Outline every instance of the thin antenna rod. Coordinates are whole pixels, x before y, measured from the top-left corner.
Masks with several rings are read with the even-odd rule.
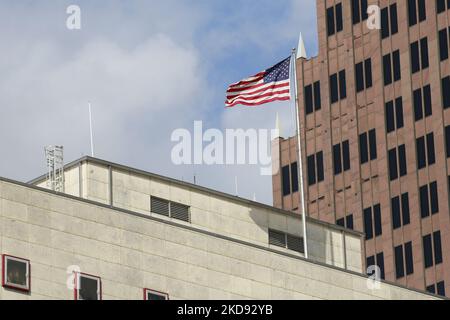
[[[93,135],[92,117],[91,103],[89,102],[88,101],[89,114],[90,130],[90,134],[91,152],[91,156],[94,157],[94,152]]]
[[[236,196],[239,196],[238,189],[238,178],[239,177],[235,176],[235,190]]]

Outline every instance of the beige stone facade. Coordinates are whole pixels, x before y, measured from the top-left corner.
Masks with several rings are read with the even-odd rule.
[[[31,293],[23,293],[5,288],[0,288],[0,299],[73,299],[74,293],[68,286],[71,274],[67,267],[78,266],[82,272],[102,278],[102,299],[141,299],[144,288],[167,293],[171,299],[433,299],[430,295],[383,282],[378,289],[368,289],[366,277],[362,273],[362,257],[364,253],[360,234],[310,219],[308,225],[311,234],[310,251],[312,260],[305,260],[300,253],[268,244],[268,230],[272,229],[296,235],[301,228],[299,217],[277,209],[196,186],[91,158],[84,158],[66,167],[65,181],[67,194],[58,194],[43,188],[4,179],[0,179],[0,253],[30,260]],[[152,196],[184,204],[189,208],[189,221],[183,221],[151,213],[150,200]],[[33,182],[46,186],[41,178]]]

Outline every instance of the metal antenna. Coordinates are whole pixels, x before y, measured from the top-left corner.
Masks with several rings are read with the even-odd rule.
[[[239,177],[235,176],[235,192],[237,197],[239,196],[238,189],[238,178]]]
[[[93,133],[92,116],[91,104],[92,103],[88,102],[89,114],[90,131],[90,135],[91,151],[91,156],[94,157],[94,150],[93,137]]]
[[[47,188],[54,191],[59,192],[64,192],[64,167],[63,146],[46,146],[45,151],[47,167]]]

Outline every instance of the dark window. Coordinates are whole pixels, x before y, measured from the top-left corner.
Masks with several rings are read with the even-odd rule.
[[[317,81],[314,84],[314,102],[315,106],[314,106],[316,111],[317,111],[321,109],[321,90],[320,83],[321,82]]]
[[[389,166],[390,180],[392,181],[404,176],[407,174],[406,153],[405,145],[402,145],[398,147],[398,153],[396,148],[389,150],[388,154],[389,162]],[[397,158],[397,153],[398,155],[398,161]]]
[[[309,85],[304,88],[305,100],[305,111],[307,115],[312,113],[321,109],[321,105],[320,86],[320,82],[318,81],[313,84],[314,85]]]
[[[384,84],[387,85],[391,84],[392,82],[392,65],[391,56],[390,54],[383,56],[383,61],[384,79]]]
[[[407,174],[407,169],[406,154],[406,150],[405,145],[402,145],[398,147],[399,163],[399,169],[400,177],[406,176]]]
[[[354,224],[353,215],[351,214],[346,217],[346,228],[352,230],[354,229]]]
[[[426,20],[426,7],[425,0],[418,0],[418,4],[419,18],[419,22],[422,22]]]
[[[364,90],[364,69],[363,62],[359,62],[355,67],[356,79],[356,86],[357,92],[360,92]]]
[[[429,202],[428,191],[428,186],[426,185],[421,187],[420,186],[419,193],[420,197],[420,201],[421,217],[424,218],[430,216]]]
[[[426,154],[425,137],[421,137],[416,140],[417,154],[417,162],[418,168],[419,170],[426,167]]]
[[[342,3],[338,3],[336,6],[336,32],[342,31],[344,27],[343,23],[342,14]]]
[[[361,21],[360,8],[360,1],[358,0],[352,0],[352,20],[353,24],[356,24],[360,22]]]
[[[306,113],[307,115],[313,113],[314,109],[313,104],[313,96],[312,85],[309,85],[304,88],[305,100],[305,107]]]
[[[427,154],[428,166],[435,164],[435,152],[434,135],[433,133],[429,133],[426,137],[427,147]]]
[[[389,133],[395,131],[395,121],[394,102],[392,101],[390,101],[385,104],[386,122],[386,127],[387,133]]]
[[[338,87],[338,81],[337,74],[334,74],[330,76],[330,88],[331,102],[332,104],[338,101],[339,100]]]
[[[437,0],[437,12],[438,14],[443,12],[449,9],[450,9],[450,0]]]
[[[367,0],[352,0],[352,20],[353,24],[356,24],[367,19],[368,17],[367,11],[368,7],[368,3]]]
[[[368,152],[368,142],[367,133],[364,133],[359,136],[360,146],[360,158],[361,164],[364,164],[368,162],[369,161]]]
[[[343,30],[343,19],[342,4],[340,3],[335,6],[336,7],[331,7],[327,9],[327,28],[328,36],[334,35],[337,32],[339,32]]]
[[[429,66],[428,44],[428,41],[426,37],[420,40],[420,44],[421,60],[421,65],[422,69],[427,69]]]
[[[328,36],[335,34],[335,22],[334,7],[331,7],[327,9],[327,28]]]
[[[408,0],[408,8],[409,22],[409,26],[413,26],[417,24],[419,22],[417,21],[422,22],[426,20],[426,9],[425,0]]]
[[[316,168],[315,163],[316,165],[315,156],[316,155],[310,155],[312,156],[308,156],[307,161],[308,179],[308,185],[310,186],[316,184]]]
[[[388,54],[383,57],[384,82],[385,86],[386,85],[392,84],[393,81],[397,81],[401,79],[401,71],[400,56],[399,49],[391,54]]]
[[[290,185],[291,185],[290,181],[290,177],[289,166],[284,166],[282,169],[282,178],[283,192],[283,196],[286,196],[290,194],[291,192]]]
[[[435,294],[436,293],[436,289],[435,285],[431,285],[426,287],[426,291],[432,294]]]
[[[373,227],[372,212],[372,208],[368,208],[364,209],[364,230],[366,237],[367,240],[369,240],[373,238]]]
[[[393,59],[393,68],[394,80],[395,82],[400,80],[401,78],[401,67],[400,58],[400,54],[399,50],[395,51],[394,51],[392,55]]]
[[[448,42],[449,42],[447,30],[446,28],[439,31],[439,41],[440,57],[440,61],[443,61],[448,59],[449,55]]]
[[[398,179],[398,174],[397,155],[397,151],[396,149],[392,149],[388,151],[389,163],[389,170],[390,180],[392,181]]]
[[[377,157],[376,133],[375,129],[374,128],[373,130],[370,130],[368,134],[366,133],[361,134],[359,138],[360,142],[360,154],[361,164],[367,163],[370,159],[371,161],[376,159]]]
[[[381,210],[381,206],[378,204],[373,207],[374,217],[375,236],[377,237],[381,235],[382,235],[382,225]]]
[[[402,98],[403,97],[398,97],[395,101],[391,101],[387,102],[385,106],[386,120],[386,127],[387,133],[389,133],[402,128],[404,127],[403,103]]]
[[[381,10],[381,33],[382,39],[384,39],[388,37],[397,33],[398,33],[398,23],[397,8],[397,4],[393,4],[389,7],[386,7],[382,9]],[[390,24],[389,22],[390,19]]]
[[[335,176],[343,172],[341,171],[346,171],[350,170],[350,158],[349,141],[347,140],[342,143],[342,147],[339,143],[333,147],[333,152],[334,168]]]
[[[342,173],[342,162],[341,157],[342,159],[341,152],[341,146],[342,145],[338,144],[333,147],[333,151],[334,169],[334,174],[337,175],[341,173]]]
[[[320,182],[324,181],[324,167],[323,152],[319,152],[316,154],[317,168],[317,172],[318,182]]]
[[[345,228],[345,219],[343,218],[339,219],[336,221],[336,223],[337,225]]]
[[[439,211],[438,192],[437,182],[433,182],[431,183],[430,184],[430,198],[431,210],[431,214],[437,214]]]
[[[443,108],[445,109],[450,108],[450,76],[449,76],[442,79],[442,84],[443,102]]]
[[[148,289],[144,289],[144,300],[156,301],[165,300],[169,300],[169,298],[168,294],[152,290]]]
[[[411,53],[411,63],[412,73],[415,73],[419,71],[420,69],[420,62],[419,43],[417,42],[413,42],[410,47]]]
[[[415,73],[421,70],[421,69],[425,69],[429,67],[428,44],[427,38],[425,37],[420,40],[420,42],[418,41],[411,44],[411,61],[412,73]]]
[[[381,9],[381,35],[382,39],[384,39],[390,36],[389,19],[389,11],[388,7]]]
[[[384,254],[383,252],[376,254],[376,261],[377,265],[380,269],[380,277],[381,279],[385,279],[384,259]]]
[[[314,185],[319,182],[322,182],[324,179],[323,155],[323,152],[320,152],[315,155],[312,155],[307,158],[308,181],[308,185],[310,186]],[[298,181],[298,179],[295,180]],[[294,179],[293,182],[294,184]]]
[[[402,200],[402,213],[403,225],[407,225],[410,224],[410,210],[409,201],[409,197],[408,193],[404,193],[401,198]]]
[[[428,85],[423,88],[423,92],[425,117],[428,117],[432,115],[432,106],[431,89],[430,85]]]
[[[404,267],[403,250],[403,246],[400,245],[400,246],[395,247],[395,251],[394,249],[395,254],[395,258],[396,274],[396,278],[399,279],[404,277]]]
[[[375,237],[382,235],[382,225],[381,208],[380,204],[376,204],[378,205],[373,206],[373,208],[368,208],[364,209],[363,215],[364,217],[364,231],[366,235],[366,239],[368,240],[372,239],[375,234]]]
[[[292,191],[293,193],[298,192],[299,188],[298,173],[298,166],[297,162],[295,162],[291,164],[291,175],[292,187]]]
[[[377,147],[376,136],[376,132],[374,128],[373,130],[369,131],[369,140],[370,156],[370,160],[375,160],[377,157]]]
[[[412,247],[412,242],[409,242],[404,245],[405,254],[406,275],[410,275],[414,273],[413,251]]]
[[[446,153],[447,157],[450,157],[450,126],[446,126],[445,130],[446,144]]]
[[[347,140],[342,143],[343,161],[343,167],[344,171],[346,171],[350,170],[350,156],[349,141]]]
[[[414,112],[415,116],[415,121],[418,121],[424,118],[424,116],[427,117],[432,115],[432,106],[431,89],[430,85],[428,85],[424,87],[425,88],[415,90],[413,93]]]
[[[391,35],[398,33],[398,19],[397,8],[397,4],[395,3],[390,6],[390,10],[391,28]]]
[[[376,256],[371,256],[366,258],[366,267],[368,268],[372,266],[376,266],[375,257]],[[373,275],[368,273],[369,277],[370,276]]]
[[[441,239],[441,235],[440,231],[438,231],[433,233],[434,254],[435,260],[435,264],[437,265],[442,263],[443,262],[442,253]]]
[[[76,285],[74,290],[75,292],[75,300],[102,300],[101,293],[101,279],[98,277],[80,273],[76,273]]]
[[[340,98],[341,100],[346,98],[346,75],[345,70],[343,70],[339,72],[339,86]]]
[[[405,193],[401,196],[394,197],[391,201],[392,212],[393,228],[394,230],[399,228],[403,225],[404,226],[409,224],[410,222],[409,194]]]
[[[357,92],[360,92],[371,87],[372,87],[372,68],[371,59],[367,59],[363,62],[359,63],[355,66]]]
[[[394,230],[400,228],[402,224],[401,221],[401,216],[400,207],[401,209],[400,202],[400,197],[397,196],[392,199],[391,200],[392,219],[393,223],[393,228]]]
[[[409,22],[409,26],[413,26],[413,25],[417,24],[417,6],[416,1],[418,0],[408,0],[408,12]]]
[[[436,288],[437,286],[437,294],[444,297],[446,296],[445,291],[445,282],[443,281],[438,283],[437,282]]]
[[[427,235],[423,237],[423,244],[424,256],[424,260],[425,268],[428,268],[433,266],[433,256],[432,239],[431,235]]]
[[[338,4],[337,4],[335,8],[336,8],[336,32],[339,32],[343,30],[343,17],[342,4],[340,3]]]
[[[3,271],[2,278],[2,283],[3,287],[10,288],[25,292],[30,292],[30,261],[25,259],[20,258],[7,255],[3,255],[2,258]]]
[[[421,216],[423,218],[430,216],[430,211],[433,215],[439,212],[438,189],[437,182],[432,182],[429,186],[427,185],[420,187],[419,192],[420,196],[420,200]],[[431,204],[431,210],[429,209]]]

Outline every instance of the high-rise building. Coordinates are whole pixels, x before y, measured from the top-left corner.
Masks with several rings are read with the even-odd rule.
[[[105,161],[87,157],[64,166],[63,193],[51,190],[47,174],[27,184],[0,178],[0,272],[1,276],[0,299],[68,299],[83,300],[137,299],[154,300],[179,299],[396,299],[438,299],[433,295],[384,281],[377,284],[368,280],[362,269],[364,252],[362,233],[346,229],[309,218],[307,222],[311,237],[309,259],[304,259],[301,233],[301,217],[289,212],[191,184]]]
[[[366,266],[375,265],[380,267],[382,277],[408,287],[426,290],[441,295],[450,295],[450,215],[449,211],[450,139],[450,0],[379,0],[317,0],[319,48],[318,56],[310,59],[297,59],[297,70],[300,122],[307,216],[366,233]],[[272,143],[280,161],[280,170],[273,178],[274,206],[299,213],[300,196],[298,192],[297,165],[298,157],[296,138],[287,139],[279,138]],[[376,29],[377,8],[380,12],[380,27]]]

